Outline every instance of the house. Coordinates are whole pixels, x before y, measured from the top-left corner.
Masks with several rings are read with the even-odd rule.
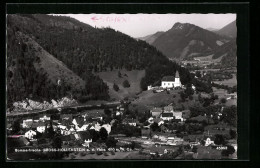
[[[36,129],[36,130],[41,133],[45,132],[46,123],[40,121],[40,123],[39,121]]]
[[[196,90],[196,88],[192,83],[192,89],[195,90]],[[199,77],[194,76],[197,78]]]
[[[228,140],[228,143],[226,144],[233,146],[236,152],[237,152],[237,140]]]
[[[174,112],[172,113],[174,117],[174,119],[180,119],[181,121],[185,120],[182,118],[182,112]]]
[[[82,131],[78,132],[78,134],[81,140],[85,142],[82,144],[82,145],[86,147],[89,147],[89,145],[92,141],[92,137],[89,132],[85,131]]]
[[[164,123],[163,119],[159,118],[155,118],[154,121],[154,122],[158,123],[158,126],[160,126],[164,124]]]
[[[109,124],[103,124],[101,127],[105,128],[108,134],[109,135],[111,131],[111,125]]]
[[[169,105],[164,107],[164,112],[169,112],[167,113],[171,112],[174,112],[174,109],[172,105]]]
[[[137,124],[137,120],[135,119],[131,119],[125,118],[127,119],[124,119],[122,123],[125,124],[131,125],[132,126],[136,126]]]
[[[154,123],[154,119],[155,118],[151,117],[146,121],[149,121],[147,122],[151,124]]]
[[[77,116],[79,117],[75,117],[72,121],[72,124],[74,124],[76,129],[78,130],[79,129],[84,125],[84,118],[80,116]]]
[[[165,89],[169,88],[182,87],[181,81],[180,80],[179,73],[177,70],[174,78],[174,76],[166,76],[162,78],[161,83],[161,87]]]
[[[31,124],[31,129],[35,131],[37,130],[38,124],[40,122],[33,122],[32,126]]]
[[[82,127],[78,128],[77,131],[86,131],[88,128],[89,124],[86,122],[85,122]]]
[[[33,123],[33,119],[25,119],[27,120],[23,120],[22,127],[25,128],[30,128],[31,127]]]
[[[152,116],[152,117],[156,117],[156,118],[160,116],[160,115],[163,111],[163,109],[158,107],[154,107],[154,108],[150,110],[150,112]]]
[[[190,118],[190,110],[183,110],[182,113],[182,117],[184,121],[189,118]]]
[[[123,114],[122,112],[118,111],[116,112],[116,116],[119,116]]]
[[[94,121],[91,125],[90,123],[89,129],[95,129],[93,130],[98,131],[102,128],[101,127],[99,123]]]
[[[32,130],[30,130],[25,133],[25,137],[31,140],[35,138],[33,137],[36,136],[36,132]]]
[[[7,124],[6,129],[9,131],[13,130],[12,129],[12,124]]]
[[[171,151],[173,151],[167,147],[161,146],[159,147],[153,146],[149,148],[148,147],[149,152],[152,156],[153,155],[159,154],[157,155],[162,156],[164,154],[166,154],[170,152]]]
[[[50,120],[50,116],[48,115],[44,115],[38,118],[40,119],[38,120],[43,121]]]
[[[167,113],[162,113],[160,118],[164,120],[164,121],[167,120],[168,121],[173,119],[174,117],[173,118],[173,113],[169,113],[165,112]]]
[[[72,114],[61,114],[60,118],[63,120],[68,120],[72,121],[73,117],[72,118]]]
[[[214,141],[210,139],[212,138],[209,137],[207,137],[203,140],[205,140],[205,146],[208,146],[212,144],[214,145]]]

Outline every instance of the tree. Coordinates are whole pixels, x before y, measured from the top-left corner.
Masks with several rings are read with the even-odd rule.
[[[17,133],[21,130],[20,125],[20,121],[21,120],[17,119],[13,122],[12,128],[12,132],[15,133]]]
[[[155,122],[151,124],[150,127],[152,131],[159,131],[160,127],[159,128],[158,123]]]
[[[99,132],[95,131],[94,129],[90,129],[89,132],[92,138],[92,141],[95,142],[100,138]]]
[[[231,125],[236,127],[237,125],[237,106],[232,105],[234,106],[224,108],[222,115],[223,116],[222,119],[223,121]]]
[[[196,71],[195,73],[195,77],[196,76],[199,78],[201,78],[201,74],[200,71]]]
[[[53,137],[55,134],[55,132],[53,128],[52,119],[50,122],[50,126],[51,127],[47,128],[47,132],[49,136],[49,137]]]
[[[232,129],[231,128],[229,132],[231,139],[235,139],[237,136],[237,132],[234,130]]]
[[[129,80],[124,80],[123,85],[123,87],[127,88],[131,86],[130,85],[128,81]]]
[[[233,154],[235,151],[234,147],[229,145],[228,145],[226,150],[223,150],[221,153],[222,157],[223,156],[229,157],[228,156]]]
[[[119,70],[118,72],[118,77],[121,78],[122,78],[121,72]]]
[[[197,153],[197,148],[198,150],[197,146],[193,146],[192,151],[193,153]]]
[[[112,111],[107,108],[106,109],[105,107],[104,112],[107,116],[111,116]]]
[[[184,93],[188,96],[195,94],[194,93],[194,91],[191,87],[187,87],[184,91]]]
[[[187,96],[183,91],[181,93],[180,91],[180,96],[183,103],[186,99],[187,97]]]
[[[218,145],[225,145],[226,143],[224,136],[220,134],[216,134],[215,137],[214,143]]]
[[[227,101],[225,98],[221,98],[220,103],[225,104]]]
[[[61,148],[62,146],[62,141],[60,137],[55,137],[53,141],[52,146],[54,148]]]
[[[189,97],[189,100],[193,100],[193,96],[191,94]]]
[[[118,85],[114,83],[113,86],[113,88],[116,92],[119,91],[119,86]]]
[[[108,135],[107,130],[103,127],[102,127],[99,132],[101,140],[106,140]]]
[[[203,140],[202,139],[200,143],[204,146],[205,145],[205,141]]]
[[[187,151],[191,149],[191,147],[188,143],[187,145],[184,145],[184,149]]]
[[[118,141],[114,139],[116,138],[112,137],[108,137],[106,141],[106,145],[108,148],[113,147],[113,148],[116,147],[116,144]]]

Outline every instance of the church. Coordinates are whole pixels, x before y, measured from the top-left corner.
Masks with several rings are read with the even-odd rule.
[[[179,73],[177,70],[174,78],[174,76],[164,76],[161,81],[161,87],[165,89],[169,88],[182,87],[181,81],[180,80]]]

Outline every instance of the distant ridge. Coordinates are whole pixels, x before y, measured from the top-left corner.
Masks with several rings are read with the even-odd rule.
[[[227,36],[230,37],[235,38],[237,37],[237,33],[236,20],[232,22],[222,28],[215,33],[217,33],[221,35]]]

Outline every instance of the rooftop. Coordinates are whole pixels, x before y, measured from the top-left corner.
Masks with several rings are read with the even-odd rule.
[[[175,81],[175,77],[173,76],[164,76],[162,79],[162,81],[170,81],[174,82]]]
[[[162,117],[173,117],[173,113],[162,113]]]

